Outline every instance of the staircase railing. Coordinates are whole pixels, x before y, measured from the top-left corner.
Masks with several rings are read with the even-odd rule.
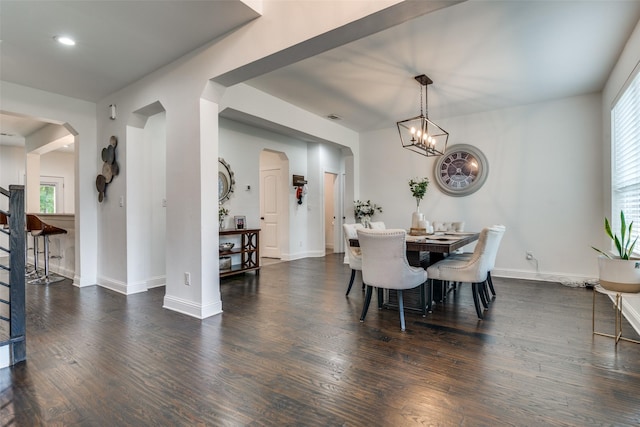
[[[7,218],[8,228],[0,227],[0,232],[8,236],[8,249],[0,245],[0,303],[0,328],[3,332],[1,336],[0,346],[10,345],[10,366],[26,360],[26,341],[25,337],[26,327],[25,270],[25,246],[26,242],[25,227],[24,186],[10,185],[8,191],[0,186],[0,197],[8,197],[8,211],[0,210]],[[4,264],[4,253],[8,254],[8,265]],[[8,282],[5,281],[8,275]]]

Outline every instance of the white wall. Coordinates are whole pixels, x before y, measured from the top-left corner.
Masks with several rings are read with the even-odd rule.
[[[369,199],[383,207],[383,213],[375,217],[386,222],[387,226],[405,228],[409,227],[414,204],[407,182],[413,177],[428,176],[431,182],[420,208],[429,220],[465,220],[467,230],[479,230],[484,226],[499,223],[506,225],[507,229],[497,260],[495,274],[499,275],[546,280],[567,280],[581,282],[596,276],[595,254],[591,248],[598,241],[591,230],[599,228],[601,199],[601,144],[600,95],[594,94],[461,117],[433,120],[451,133],[449,144],[464,143],[476,146],[486,155],[489,165],[488,179],[480,191],[465,197],[452,197],[440,192],[434,180],[433,169],[435,158],[426,158],[401,148],[395,128],[361,135],[361,189],[361,199]],[[526,261],[524,251],[532,251],[538,262]]]
[[[24,185],[26,161],[26,156],[24,147],[4,146],[0,144],[0,186],[8,190],[9,185]]]

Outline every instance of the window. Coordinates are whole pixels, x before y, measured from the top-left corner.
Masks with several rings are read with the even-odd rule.
[[[56,213],[56,186],[49,184],[40,184],[40,213]]]
[[[619,234],[620,226],[619,212],[623,210],[627,223],[634,221],[633,238],[640,236],[640,226],[640,73],[636,73],[628,87],[624,91],[614,106],[611,113],[612,151],[612,205],[613,211],[612,226]],[[634,252],[640,252],[640,247],[636,246]]]
[[[40,213],[65,213],[64,204],[64,177],[46,176],[40,176]]]

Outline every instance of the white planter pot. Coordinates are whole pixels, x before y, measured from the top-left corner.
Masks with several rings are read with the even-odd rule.
[[[623,260],[618,257],[610,259],[602,255],[598,257],[599,271],[599,281],[601,286],[607,290],[617,292],[636,293],[640,292],[640,259]]]

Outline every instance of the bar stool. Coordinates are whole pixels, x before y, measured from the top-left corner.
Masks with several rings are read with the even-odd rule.
[[[33,241],[33,270],[27,269],[26,273],[27,277],[38,276],[39,272],[38,261],[39,257],[38,238],[41,234],[41,230],[42,226],[41,222],[37,216],[30,214],[26,214],[25,229],[25,242],[27,241],[27,236],[31,234]],[[25,244],[25,265],[28,251],[27,245]]]
[[[38,276],[38,238],[41,232],[39,219],[34,215],[30,214],[26,214],[25,229],[25,261],[26,277]],[[31,233],[33,241],[33,259],[34,257],[33,269],[27,264],[28,246],[28,237]]]
[[[37,285],[46,285],[64,280],[64,277],[49,273],[49,235],[67,234],[66,230],[57,227],[43,222],[35,215],[27,215],[28,221],[29,223],[29,217],[32,217],[31,232],[34,237],[34,239],[39,236],[44,237],[44,276],[38,278],[29,282],[29,283]],[[37,259],[37,244],[34,243],[34,249],[36,249],[36,261]],[[37,268],[37,260],[36,262],[36,270]]]

